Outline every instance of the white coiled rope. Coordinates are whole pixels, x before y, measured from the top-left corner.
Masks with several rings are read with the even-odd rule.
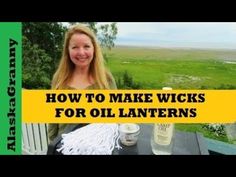
[[[104,124],[100,123],[93,123],[78,129],[74,131],[67,134],[62,134],[62,138],[61,142],[62,146],[56,151],[60,152],[65,155],[111,155],[114,148],[116,148],[120,149],[121,147],[118,142],[118,141],[120,137],[119,135],[118,124],[112,124],[108,123]]]

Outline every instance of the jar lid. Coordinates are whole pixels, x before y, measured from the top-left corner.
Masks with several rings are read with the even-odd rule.
[[[163,87],[162,90],[172,90],[172,87]]]
[[[120,132],[131,134],[129,133],[135,133],[139,131],[140,129],[139,125],[138,124],[130,123],[123,123],[125,124],[121,124],[119,128]]]

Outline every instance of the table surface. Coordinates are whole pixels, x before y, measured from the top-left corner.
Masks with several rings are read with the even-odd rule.
[[[172,153],[174,155],[208,155],[209,153],[205,142],[203,136],[199,133],[185,132],[175,131],[174,135]],[[118,150],[115,149],[113,153],[115,155],[153,155],[151,147],[151,143],[150,141],[152,130],[152,126],[149,124],[140,124],[141,129],[137,144],[133,146],[127,146],[123,145],[120,143],[122,147],[122,149]]]
[[[173,144],[172,153],[174,155],[209,155],[209,154],[206,143],[203,136],[199,133],[175,131],[174,136],[174,140]],[[127,146],[120,144],[123,148],[118,150],[116,148],[113,152],[113,155],[153,155],[151,148],[151,144],[150,140],[153,126],[152,128],[151,124],[140,124],[140,132],[138,140],[136,145],[131,146]],[[61,138],[59,135],[48,147],[48,155],[52,155],[53,154],[58,155],[62,155],[55,150],[59,147],[60,147],[60,142]]]

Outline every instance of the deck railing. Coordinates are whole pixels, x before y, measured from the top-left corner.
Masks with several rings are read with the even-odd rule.
[[[27,155],[42,155],[47,153],[48,143],[47,126],[47,124],[34,124],[31,123],[27,124],[22,124],[22,154]]]

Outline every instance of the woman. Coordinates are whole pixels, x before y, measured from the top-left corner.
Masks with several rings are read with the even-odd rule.
[[[52,89],[116,89],[116,85],[114,79],[112,75],[105,67],[104,60],[102,54],[101,49],[95,35],[89,28],[85,26],[80,24],[71,27],[67,32],[65,36],[64,45],[63,51],[59,66],[53,77],[52,84]],[[50,141],[63,132],[63,130],[70,124],[49,124],[48,132]]]

